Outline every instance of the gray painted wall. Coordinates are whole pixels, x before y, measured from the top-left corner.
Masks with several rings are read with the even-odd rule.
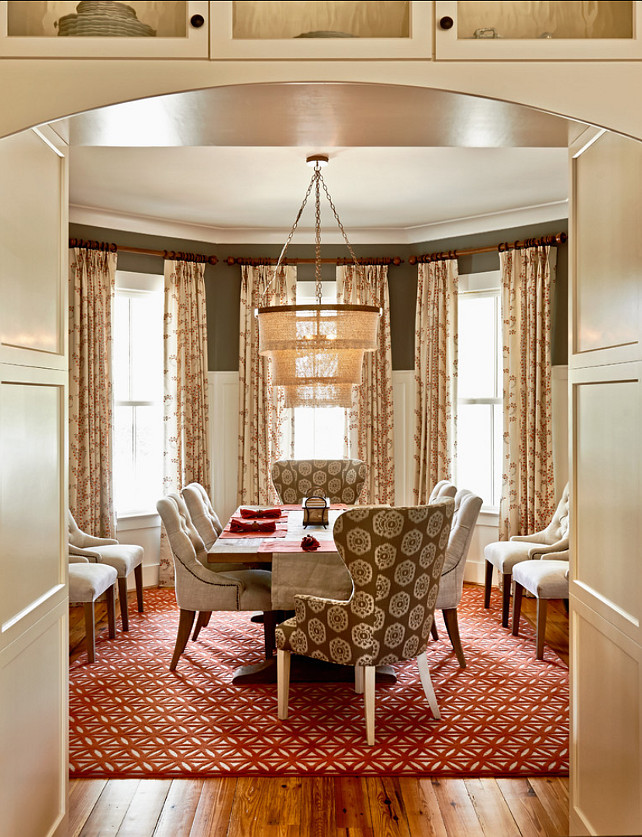
[[[207,299],[209,370],[214,371],[238,370],[240,267],[229,267],[224,261],[228,256],[243,257],[278,257],[282,245],[216,245],[196,241],[119,231],[78,224],[70,224],[70,237],[112,242],[118,245],[151,249],[193,252],[218,256],[218,265],[206,265],[205,276]],[[408,263],[409,256],[446,250],[493,246],[499,243],[567,231],[567,221],[518,227],[490,233],[462,236],[412,245],[355,245],[356,256],[373,257],[400,257],[404,259],[402,265],[389,267],[389,284],[391,319],[392,364],[394,369],[412,369],[414,365],[414,322],[417,279],[417,267]],[[553,324],[552,361],[554,365],[567,363],[567,310],[568,264],[567,245],[559,245],[556,289],[553,295]],[[162,257],[119,252],[118,265],[120,269],[144,273],[163,273]],[[461,257],[459,261],[460,273],[483,272],[499,269],[499,254],[495,252]],[[287,250],[290,257],[311,258],[315,255],[313,245],[293,245]],[[323,258],[347,257],[347,251],[343,245],[323,245]],[[299,265],[298,281],[314,281],[314,265]],[[334,279],[334,265],[324,265],[323,279]]]

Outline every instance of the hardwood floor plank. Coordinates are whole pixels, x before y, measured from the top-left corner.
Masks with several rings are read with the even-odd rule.
[[[225,837],[228,833],[231,812],[238,780],[226,778],[212,778],[204,780],[189,837]]]
[[[399,784],[411,836],[419,835],[427,837],[447,837],[447,832],[431,780],[414,777],[400,777]]]
[[[78,837],[84,825],[107,783],[107,779],[90,779],[88,780],[70,780],[69,787],[68,809],[69,813],[68,824],[68,837]]]
[[[554,823],[544,806],[527,779],[519,778],[503,778],[497,780],[497,784],[520,830],[523,837],[551,837],[555,832]]]
[[[432,783],[439,806],[449,837],[483,837],[483,831],[468,793],[463,779],[432,779]]]
[[[347,776],[334,778],[335,796],[335,823],[337,829],[372,829],[373,825],[364,780],[360,777]]]
[[[530,784],[539,798],[553,823],[555,830],[553,834],[566,836],[569,832],[569,804],[567,786],[565,790],[562,780],[556,777],[539,777],[529,779]]]
[[[166,800],[170,787],[172,783],[170,779],[146,779],[141,781],[118,831],[118,837],[151,837],[154,833]]]
[[[284,778],[264,778],[257,781],[256,777],[244,777],[237,780],[237,789],[230,817],[229,837],[282,837],[292,830],[300,830],[301,808],[301,779],[292,777]]]
[[[335,820],[335,800],[334,781],[333,777],[313,776],[302,779],[300,823],[301,834],[311,837],[327,837],[333,833]]]
[[[411,837],[398,780],[390,777],[365,777],[365,784],[374,833],[381,837]]]
[[[140,779],[126,779],[124,780],[109,780],[80,833],[81,837],[109,837],[117,834],[139,785]]]
[[[472,802],[482,828],[487,837],[494,837],[494,835],[502,835],[502,837],[520,837],[520,830],[511,812],[494,779],[486,779],[473,778],[464,780],[468,794]]]
[[[154,837],[189,837],[204,783],[203,779],[176,779],[172,782],[154,833]]]

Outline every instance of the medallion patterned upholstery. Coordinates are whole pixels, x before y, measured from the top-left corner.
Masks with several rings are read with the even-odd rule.
[[[272,482],[282,503],[289,505],[301,503],[312,489],[322,489],[332,503],[357,504],[367,476],[367,465],[358,459],[322,460],[285,459],[275,461],[271,470]]]
[[[547,557],[552,553],[564,552],[569,549],[569,486],[567,482],[552,520],[546,528],[532,534],[511,537],[509,541],[499,541],[488,544],[484,550],[486,565],[484,607],[489,608],[493,572],[496,568],[502,576],[503,584],[502,625],[508,628],[508,622],[513,569],[519,562]]]
[[[287,718],[287,693],[289,677],[289,652],[354,667],[358,685],[363,671],[368,744],[374,743],[374,667],[417,657],[422,683],[435,717],[438,711],[424,653],[429,639],[454,508],[454,500],[447,498],[432,505],[394,508],[368,507],[347,510],[336,519],[333,534],[337,549],[352,578],[354,588],[348,601],[331,600],[308,595],[295,595],[295,616],[277,627],[276,638],[279,675],[279,718]]]
[[[271,612],[271,573],[261,570],[248,570],[227,573],[215,572],[205,567],[197,557],[205,548],[189,517],[184,501],[178,494],[170,494],[157,502],[157,509],[167,533],[174,559],[176,598],[180,613],[177,641],[169,670],[175,670],[179,659],[186,646],[196,613],[208,614],[214,611],[262,611]],[[266,653],[272,623],[266,622]]]
[[[133,570],[134,573],[138,612],[143,613],[143,588],[142,565],[144,553],[143,547],[132,544],[121,544],[118,540],[114,539],[96,537],[82,531],[78,526],[71,512],[68,509],[68,541],[69,555],[86,558],[90,562],[101,563],[113,567],[117,572],[118,580],[117,584],[121,615],[122,628],[124,632],[129,631],[127,589],[127,578]]]

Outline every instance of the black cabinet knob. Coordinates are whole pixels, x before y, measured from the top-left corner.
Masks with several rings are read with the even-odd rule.
[[[439,19],[439,25],[442,30],[449,30],[453,27],[454,23],[453,18],[446,16]]]
[[[203,16],[199,14],[194,14],[190,19],[191,26],[195,28],[199,28],[203,26],[205,22],[205,20]]]

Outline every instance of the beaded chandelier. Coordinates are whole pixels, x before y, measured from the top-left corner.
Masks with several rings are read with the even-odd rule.
[[[271,359],[273,384],[282,388],[286,406],[333,406],[350,407],[352,402],[352,387],[361,383],[364,352],[375,350],[380,312],[377,306],[350,304],[323,304],[321,276],[321,234],[320,191],[322,186],[359,276],[363,279],[363,270],[354,253],[321,174],[321,167],[329,162],[327,156],[308,157],[306,162],[314,167],[314,172],[303,201],[278,260],[274,275],[276,277],[311,192],[315,189],[315,283],[316,305],[280,305],[259,307],[257,311],[259,330],[259,353]]]

